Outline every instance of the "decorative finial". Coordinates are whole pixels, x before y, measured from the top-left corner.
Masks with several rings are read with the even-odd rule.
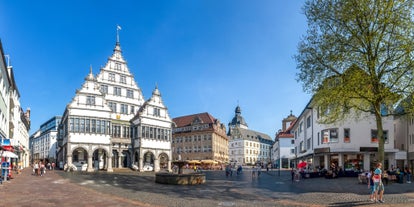
[[[119,45],[119,41],[120,43],[119,38],[119,31],[122,29],[121,26],[117,25],[116,31],[117,29],[117,32],[116,36],[117,34],[116,39],[116,44]]]
[[[92,74],[92,65],[90,65],[90,74]]]
[[[158,84],[156,81],[156,85],[155,88],[153,92],[153,95],[156,95],[160,96],[161,95],[158,89]]]

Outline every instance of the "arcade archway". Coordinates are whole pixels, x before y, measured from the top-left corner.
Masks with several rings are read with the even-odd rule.
[[[143,170],[146,171],[154,171],[154,157],[155,157],[153,153],[151,152],[146,152],[143,157]]]
[[[92,165],[94,170],[100,170],[107,169],[107,152],[103,149],[97,149],[93,152]]]

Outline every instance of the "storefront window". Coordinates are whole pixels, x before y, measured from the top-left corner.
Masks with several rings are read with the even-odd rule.
[[[349,155],[344,155],[344,169],[347,171],[360,171],[363,167],[363,155],[361,154],[347,154]]]

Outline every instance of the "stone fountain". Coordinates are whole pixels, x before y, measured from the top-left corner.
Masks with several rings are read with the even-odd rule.
[[[206,177],[204,173],[197,172],[191,173],[183,173],[183,167],[188,164],[188,161],[177,160],[172,162],[172,163],[178,167],[178,173],[166,172],[156,173],[155,178],[156,176],[155,182],[158,183],[164,184],[185,185],[191,185],[204,184],[206,180]]]

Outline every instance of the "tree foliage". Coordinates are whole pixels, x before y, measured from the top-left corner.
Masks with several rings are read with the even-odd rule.
[[[307,0],[303,8],[308,21],[308,28],[307,33],[299,43],[298,52],[295,57],[299,71],[297,75],[298,81],[302,82],[304,90],[314,94],[313,102],[323,108],[330,108],[330,113],[322,121],[326,123],[332,123],[345,118],[349,109],[359,112],[369,112],[375,115],[379,138],[379,159],[383,162],[384,154],[384,145],[382,121],[382,106],[394,107],[400,103],[412,103],[412,101],[400,101],[411,96],[414,90],[413,74],[414,70],[414,43],[413,0]],[[412,106],[405,106],[406,111],[412,110]]]

